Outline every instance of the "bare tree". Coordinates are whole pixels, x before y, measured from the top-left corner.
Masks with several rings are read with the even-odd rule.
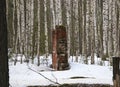
[[[47,6],[47,3],[46,5],[47,1],[45,0],[44,9],[45,7],[44,12],[45,10],[45,19],[44,17],[45,23],[45,38],[46,36],[45,41],[45,47],[46,59],[48,56],[48,51],[49,53],[48,48],[48,31],[47,27],[48,29],[47,24],[47,11],[46,13],[47,9],[46,10]]]
[[[40,64],[40,28],[41,30],[40,25],[40,1],[38,0],[38,38],[37,42],[38,40],[37,45],[37,55],[38,63],[38,67]]]
[[[82,35],[83,39],[83,42],[82,40],[83,43],[82,42],[83,45],[83,52],[82,52],[85,58],[84,61],[87,65],[88,64],[87,53],[87,45],[86,32],[86,13],[87,9],[86,6],[87,8],[86,2],[87,4],[86,0],[84,0],[83,3],[83,37]]]
[[[33,22],[33,27],[32,40],[32,55],[31,53],[32,59],[32,63],[34,63],[33,59],[34,61],[34,58],[35,54],[36,56],[35,52],[36,42],[35,43],[37,35],[36,33],[38,28],[38,19],[37,21],[38,17],[37,13],[38,9],[38,4],[37,0],[34,0],[33,4],[34,8],[33,6],[34,13],[33,11],[34,15],[33,19],[34,17]]]

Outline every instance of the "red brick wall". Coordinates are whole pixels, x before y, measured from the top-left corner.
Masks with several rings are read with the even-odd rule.
[[[63,70],[68,68],[68,62],[67,47],[67,35],[66,30],[64,26],[56,26],[56,28],[57,29],[53,30],[52,35],[52,43],[53,41],[52,46],[53,50],[52,55],[52,65],[55,70]]]

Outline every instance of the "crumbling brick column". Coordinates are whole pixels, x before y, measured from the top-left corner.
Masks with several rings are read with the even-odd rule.
[[[56,70],[64,70],[69,69],[68,59],[67,46],[67,37],[66,28],[63,26],[56,26],[56,29],[52,31],[52,67]]]

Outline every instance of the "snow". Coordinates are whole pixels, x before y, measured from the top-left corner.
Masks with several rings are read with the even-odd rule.
[[[69,60],[70,68],[69,70],[59,71],[55,71],[47,66],[43,65],[38,66],[35,64],[27,64],[25,63],[21,64],[18,62],[15,67],[13,64],[13,62],[9,62],[9,69],[10,81],[10,85],[13,87],[25,87],[30,86],[43,85],[47,85],[54,84],[54,83],[46,79],[39,74],[37,74],[40,73],[55,82],[57,82],[60,84],[68,83],[66,84],[78,83],[95,84],[108,84],[113,85],[112,78],[112,70],[110,66],[106,66],[94,65],[89,65],[83,64],[79,62],[80,63],[75,62],[71,62],[71,59]],[[32,70],[29,69],[29,66],[32,69]],[[35,70],[36,72],[32,71],[33,70]]]

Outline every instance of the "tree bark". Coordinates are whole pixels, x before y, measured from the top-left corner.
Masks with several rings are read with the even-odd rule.
[[[38,5],[37,2],[38,4],[37,0],[33,0],[35,1],[32,3],[34,3],[34,7],[32,8],[34,8],[34,12],[32,13],[34,13],[34,17],[32,18],[34,18],[33,23],[33,28],[32,41],[32,63],[34,63],[33,59],[34,61],[35,51],[35,40],[36,38],[35,37],[37,36],[36,32],[38,27],[38,23],[37,16]]]
[[[86,19],[87,5],[86,6],[87,2],[88,1],[84,0],[83,3],[83,52],[85,59],[84,60],[85,64],[88,64],[87,53],[87,44],[86,31]]]
[[[38,36],[37,49],[37,55],[38,63],[38,67],[40,64],[40,28],[41,30],[40,25],[40,1],[38,0]]]
[[[6,0],[0,0],[0,87],[9,87],[9,79],[8,70],[9,72],[8,67],[8,57],[7,54],[8,56],[7,43],[7,28],[6,13]]]
[[[82,9],[83,3],[82,5],[82,0],[79,0],[78,3],[78,17],[79,15],[78,19],[79,29],[79,54],[82,54],[82,36],[83,28],[82,21],[83,23],[82,12],[83,7]]]
[[[48,49],[49,53],[52,53],[52,35],[51,37],[52,33],[52,29],[51,31],[52,27],[52,14],[51,5],[50,7],[51,3],[50,5],[51,0],[46,0],[46,17],[47,25],[47,29],[48,33],[47,31],[48,35]]]

